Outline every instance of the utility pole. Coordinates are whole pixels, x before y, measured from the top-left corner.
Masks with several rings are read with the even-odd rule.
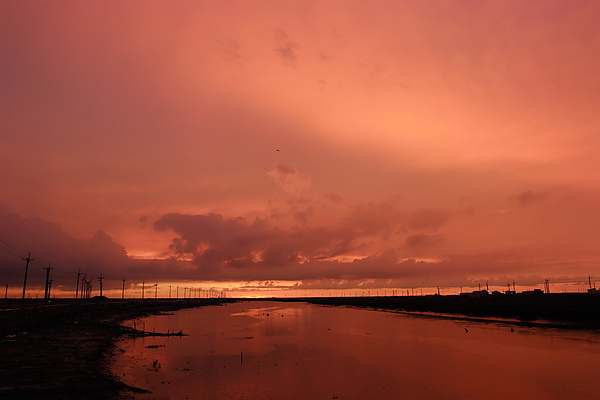
[[[86,282],[87,271],[81,279],[81,291],[80,298],[87,298],[87,294],[86,296],[87,290],[87,280]]]
[[[48,300],[50,300],[51,296],[51,288],[53,280],[51,279],[49,279],[48,284]]]
[[[145,281],[142,281],[142,299],[144,299],[145,283]]]
[[[171,297],[171,285],[169,285],[169,300]]]
[[[124,278],[122,280],[122,299],[124,299],[125,282],[127,280]]]
[[[103,295],[103,284],[102,279],[103,281],[103,276],[101,275],[98,277],[100,289],[100,297],[104,296]]]
[[[76,288],[75,299],[77,299],[79,294],[80,278],[81,273],[80,269],[78,269],[77,278]]]
[[[25,299],[26,290],[26,286],[28,270],[28,266],[30,262],[35,260],[31,258],[31,253],[29,252],[27,258],[22,258],[23,261],[26,261],[25,273],[24,278],[23,288],[22,295],[22,299]]]
[[[155,283],[154,287],[155,285],[155,301],[157,298],[157,283]]]
[[[5,285],[5,294],[4,299],[7,299],[8,286],[10,285],[6,284]]]
[[[592,287],[591,280],[591,275],[588,275],[588,280],[589,288],[591,291]]]
[[[44,295],[44,300],[49,300],[49,283],[50,279],[49,279],[51,267],[51,264],[48,264],[48,267],[42,268],[46,270],[45,290]]]

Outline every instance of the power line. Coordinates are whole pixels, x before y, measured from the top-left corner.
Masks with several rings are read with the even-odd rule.
[[[21,258],[24,257],[25,253],[20,250],[16,248],[3,238],[0,238],[0,249],[10,254]]]

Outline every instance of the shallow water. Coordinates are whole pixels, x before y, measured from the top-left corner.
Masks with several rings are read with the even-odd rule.
[[[179,311],[172,315],[153,316],[135,321],[137,328],[155,332],[182,331],[190,336],[176,337],[149,337],[123,340],[119,345],[124,351],[116,360],[113,370],[127,384],[153,391],[148,394],[136,394],[135,399],[337,399],[341,400],[392,399],[600,399],[599,377],[600,336],[597,332],[517,327],[513,333],[507,324],[459,321],[421,317],[378,311],[320,306],[301,303],[258,302],[254,301]]]

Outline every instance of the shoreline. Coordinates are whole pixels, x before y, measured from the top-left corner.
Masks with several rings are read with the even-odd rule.
[[[233,301],[225,299],[130,300],[89,299],[85,300],[58,300],[47,303],[35,300],[0,302],[3,309],[0,313],[0,356],[4,360],[0,365],[0,398],[7,400],[28,398],[43,399],[122,399],[128,392],[139,392],[143,390],[124,385],[111,371],[111,362],[116,350],[116,343],[120,338],[144,333],[122,326],[124,321],[159,313],[220,304]]]
[[[511,324],[521,326],[548,328],[588,330],[600,330],[600,294],[569,293],[568,294],[516,295],[490,295],[479,297],[473,297],[456,295],[446,296],[410,296],[388,297],[354,297],[320,298],[305,299],[308,303],[334,306],[341,306],[366,308],[423,317],[452,319],[478,322]]]

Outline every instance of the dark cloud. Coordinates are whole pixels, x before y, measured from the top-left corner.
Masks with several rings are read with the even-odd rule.
[[[0,236],[2,243],[0,254],[0,261],[3,267],[2,272],[4,281],[13,285],[21,285],[25,264],[22,258],[30,254],[35,261],[30,265],[28,277],[29,286],[40,286],[45,279],[42,268],[52,264],[55,286],[66,285],[74,285],[76,273],[81,271],[95,277],[101,275],[119,277],[126,273],[131,261],[123,247],[117,243],[106,233],[99,231],[88,241],[74,238],[67,233],[57,224],[37,218],[23,217],[15,213],[7,212],[0,212]]]
[[[403,213],[399,212],[395,207],[388,203],[368,203],[356,206],[352,212],[343,223],[346,228],[355,230],[362,235],[381,235],[388,236],[401,230],[405,227],[405,223]]]
[[[515,201],[521,206],[527,206],[540,201],[548,197],[548,193],[536,192],[529,190],[531,191],[525,191],[510,197]]]
[[[285,31],[281,30],[275,30],[275,38],[276,46],[274,50],[277,55],[288,65],[295,66],[298,60],[297,51],[300,47],[298,43],[290,39],[289,35]]]
[[[430,246],[439,243],[444,239],[439,235],[415,234],[407,237],[405,241],[407,247],[417,247]]]
[[[55,269],[57,287],[62,285],[67,289],[74,287],[75,273],[79,270],[94,279],[101,274],[106,278],[105,288],[119,288],[123,277],[133,286],[143,280],[149,282],[215,280],[220,281],[302,281],[301,288],[347,288],[465,286],[481,282],[482,278],[470,277],[485,272],[492,276],[519,276],[523,270],[540,269],[539,261],[513,251],[490,253],[471,256],[447,255],[436,260],[421,260],[405,255],[406,250],[417,249],[412,254],[442,242],[444,235],[430,232],[444,225],[445,213],[439,210],[421,209],[414,212],[401,212],[388,203],[369,203],[351,208],[349,214],[336,223],[317,226],[306,223],[285,227],[273,224],[272,220],[255,219],[251,221],[240,217],[228,217],[218,214],[189,215],[174,213],[163,215],[153,224],[156,231],[173,232],[173,238],[168,248],[168,258],[159,260],[131,259],[124,248],[106,233],[99,231],[89,240],[74,239],[58,225],[41,219],[23,217],[5,210],[0,213],[0,257],[3,278],[13,287],[21,284],[24,264],[22,260],[30,250],[35,260],[30,269],[30,286],[42,286],[44,277],[42,268],[50,262]],[[309,199],[297,198],[287,202],[294,207],[311,209],[315,206]],[[374,243],[381,244],[379,253],[370,246]],[[350,254],[364,254],[352,258]]]
[[[331,193],[324,195],[324,198],[331,202],[335,204],[340,204],[342,203],[342,199],[340,195],[332,193]]]
[[[445,211],[437,209],[421,208],[411,213],[411,214],[408,218],[408,223],[411,228],[415,230],[427,230],[436,231],[447,221],[448,217],[447,213]]]
[[[278,267],[284,269],[290,265],[297,264],[313,259],[329,258],[347,250],[352,238],[339,231],[333,231],[323,228],[291,228],[287,230],[268,225],[264,220],[256,218],[252,223],[240,217],[227,218],[219,214],[195,215],[174,214],[166,214],[155,223],[155,228],[160,231],[171,230],[177,234],[170,246],[170,250],[175,258],[184,259],[192,259],[202,272],[216,274],[225,267],[254,270],[260,267],[274,268]]]
[[[235,40],[228,38],[224,38],[217,41],[220,46],[222,51],[222,56],[225,61],[229,63],[235,64],[241,66],[243,65],[243,61],[241,53],[241,45]]]
[[[348,261],[348,254],[373,254],[375,247],[385,251],[400,247],[403,240],[407,248],[422,248],[442,242],[442,235],[426,233],[440,228],[446,220],[446,213],[440,210],[420,209],[411,213],[401,212],[388,203],[368,203],[353,207],[347,215],[336,222],[320,225],[318,219],[313,223],[315,203],[308,198],[294,197],[287,202],[287,210],[268,220],[257,218],[252,222],[240,217],[229,218],[219,214],[189,215],[176,213],[166,214],[155,222],[155,230],[170,231],[176,233],[169,247],[169,253],[173,259],[193,261],[197,268],[196,273],[205,278],[221,279],[225,277],[233,279],[297,279],[331,272],[330,278],[339,278],[348,274],[370,274],[369,269],[362,272],[353,269],[366,261],[342,262],[338,260]],[[278,224],[280,220],[285,219],[286,211],[296,224],[284,228]],[[282,171],[292,173],[294,169],[282,167]],[[406,232],[417,232],[405,238]],[[394,260],[390,259],[388,263],[393,264]]]

